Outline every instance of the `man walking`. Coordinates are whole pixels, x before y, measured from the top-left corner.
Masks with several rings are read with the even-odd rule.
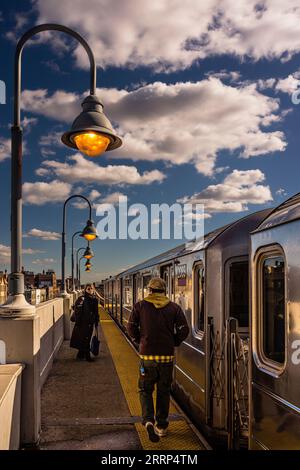
[[[161,437],[167,434],[170,398],[173,370],[174,347],[179,345],[188,335],[189,329],[185,316],[180,306],[173,302],[165,295],[166,289],[165,281],[158,277],[150,279],[148,287],[150,294],[134,306],[127,327],[128,334],[135,342],[139,343],[140,363],[139,386],[140,401],[142,409],[143,423],[146,427],[149,438],[152,442],[158,442]],[[157,387],[156,414],[154,413],[153,394],[155,383]]]

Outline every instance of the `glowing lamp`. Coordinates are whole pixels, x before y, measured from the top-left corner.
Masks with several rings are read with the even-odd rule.
[[[110,151],[119,147],[122,145],[122,141],[115,133],[109,120],[105,115],[103,111],[103,105],[99,98],[95,95],[90,95],[83,101],[82,106],[83,110],[73,123],[70,131],[64,133],[61,139],[64,144],[72,148],[77,149],[89,156],[96,156],[106,151]]]
[[[97,232],[93,222],[94,221],[88,220],[87,223],[86,227],[85,227],[80,235],[80,236],[85,238],[87,241],[91,241],[95,240],[98,236],[97,237]]]
[[[88,246],[85,251],[83,257],[87,259],[92,259],[90,258],[94,257],[94,253],[93,252],[90,248],[89,246]]]

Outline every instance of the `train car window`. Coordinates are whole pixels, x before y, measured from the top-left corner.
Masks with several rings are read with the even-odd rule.
[[[123,287],[123,299],[124,307],[131,308],[133,305],[132,286],[132,282],[131,277],[125,277]]]
[[[285,308],[285,265],[283,256],[273,256],[264,259],[262,266],[262,296],[263,318],[263,333],[262,337],[263,343],[263,351],[265,356],[273,361],[282,364],[285,362],[285,331],[286,327]]]
[[[147,275],[143,276],[143,298],[145,298],[148,294],[148,289],[147,287],[150,281],[152,276],[150,275]]]
[[[195,300],[194,307],[195,305],[194,312],[194,324],[197,331],[204,332],[205,318],[205,271],[203,265],[198,265],[195,270]]]
[[[231,263],[230,268],[229,296],[229,315],[234,318],[238,320],[238,327],[249,327],[249,282],[248,265],[248,261],[239,261]]]

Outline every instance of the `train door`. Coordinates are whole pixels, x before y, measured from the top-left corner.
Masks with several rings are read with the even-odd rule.
[[[226,364],[225,369],[226,422],[229,448],[237,448],[242,445],[246,445],[248,439],[249,417],[249,413],[248,409],[249,403],[248,383],[249,375],[248,371],[249,361],[249,266],[248,257],[237,257],[228,261],[225,266],[225,342],[224,355]]]
[[[114,317],[115,310],[114,301],[115,300],[114,297],[114,290],[115,292],[114,285],[114,281],[111,281],[111,300],[112,298],[111,302],[112,306],[111,307],[111,312]]]
[[[133,274],[133,306],[138,300],[138,274]]]
[[[225,268],[225,310],[226,320],[233,318],[237,321],[238,332],[244,337],[249,337],[249,263],[247,257],[237,257],[227,261]]]
[[[165,265],[160,268],[160,277],[165,281],[166,285],[166,295],[172,300],[174,300],[174,283],[173,268],[173,264],[167,264],[169,265]]]

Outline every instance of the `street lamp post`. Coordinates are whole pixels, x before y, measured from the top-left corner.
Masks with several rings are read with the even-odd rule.
[[[63,206],[63,220],[62,243],[62,249],[61,272],[62,278],[61,283],[62,295],[66,297],[67,293],[65,287],[65,240],[66,218],[66,207],[68,202],[74,198],[79,198],[83,199],[88,203],[89,207],[89,218],[86,226],[81,233],[81,237],[82,236],[89,241],[94,240],[97,236],[96,230],[93,223],[91,219],[92,207],[90,202],[85,196],[76,194],[77,195],[73,195],[66,199]],[[72,239],[72,253],[73,251],[73,237]],[[73,269],[72,271],[72,277],[73,275]]]
[[[94,254],[88,245],[86,248],[84,247],[79,248],[76,252],[76,279],[78,279],[80,283],[79,263],[78,257],[80,252],[83,250],[85,250],[84,254],[83,254],[82,258],[86,258],[84,259],[89,260],[94,256]]]
[[[1,306],[1,315],[16,316],[23,314],[31,314],[35,313],[35,308],[26,302],[24,294],[24,276],[21,271],[22,263],[22,132],[20,116],[21,72],[21,59],[23,49],[27,41],[40,32],[51,30],[65,33],[76,39],[84,48],[88,56],[90,64],[90,94],[82,103],[83,110],[73,123],[71,131],[64,133],[61,140],[67,145],[80,150],[88,155],[94,156],[106,151],[112,150],[121,146],[122,141],[115,133],[109,121],[103,112],[103,104],[96,95],[96,66],[92,50],[86,41],[76,32],[64,26],[56,24],[43,24],[34,27],[27,31],[18,42],[16,48],[14,66],[14,118],[11,133],[12,141],[11,158],[11,274],[9,275],[8,290],[9,295],[6,303]]]
[[[76,252],[76,278],[79,282],[79,261],[78,257],[80,252],[86,249],[84,248],[86,247],[83,247],[79,248]],[[79,283],[79,287],[80,289],[80,285]]]
[[[72,289],[74,293],[75,291],[75,285],[74,268],[74,240],[75,236],[81,234],[82,232],[80,231],[76,231],[72,236],[72,249],[71,247],[72,253],[71,263],[72,275]],[[77,276],[77,273],[76,274]],[[76,278],[77,280],[77,277]]]
[[[85,258],[82,256],[81,256],[78,263],[78,277],[80,287],[81,285],[81,277],[80,264],[81,260]]]

